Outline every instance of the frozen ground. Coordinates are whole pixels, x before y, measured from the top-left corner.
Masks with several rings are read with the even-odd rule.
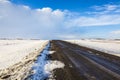
[[[87,40],[66,40],[66,41],[76,44],[87,47],[95,49],[101,51],[111,54],[118,56],[120,56],[120,39],[119,41],[117,40],[98,40],[92,39],[94,40],[85,39]]]
[[[54,54],[55,51],[51,51],[49,50],[50,46],[50,45],[49,43],[40,54],[34,64],[32,68],[32,70],[33,74],[31,74],[28,76],[29,77],[25,79],[28,80],[46,80],[48,77],[48,80],[54,80],[53,74],[53,70],[59,68],[63,68],[65,66],[64,63],[60,62],[62,61],[53,60],[49,60],[49,59],[48,55],[53,54]]]
[[[31,53],[36,51],[42,47],[43,47],[43,45],[47,42],[49,41],[45,40],[0,40],[0,69],[4,69],[9,67],[15,64],[15,63],[19,63],[17,62],[22,61],[23,58]]]

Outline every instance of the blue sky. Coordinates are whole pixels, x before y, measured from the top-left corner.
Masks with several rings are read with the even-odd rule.
[[[11,38],[30,38],[49,39],[71,39],[90,38],[120,38],[120,1],[118,0],[0,0],[0,37],[2,38],[6,37]]]
[[[60,9],[64,10],[64,9],[76,11],[77,9],[79,11],[86,10],[90,7],[94,5],[100,6],[106,4],[119,4],[120,2],[119,0],[10,0],[14,3],[17,4],[21,4],[28,5],[32,8],[38,8],[49,7],[53,9]]]

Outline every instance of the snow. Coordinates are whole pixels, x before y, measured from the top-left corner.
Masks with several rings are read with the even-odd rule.
[[[55,80],[54,75],[53,77],[54,73],[53,75],[53,70],[60,68],[64,68],[65,64],[60,61],[54,60],[55,61],[49,60],[45,66],[44,65],[44,69],[45,73],[49,75],[48,77],[49,79],[47,80]]]
[[[48,61],[47,64],[46,63],[44,70],[45,68],[45,72],[50,74],[54,69],[60,68],[64,68],[65,65],[63,65],[65,64],[60,61],[54,60],[56,61]]]
[[[38,50],[43,47],[44,44],[48,42],[47,40],[0,40],[0,69],[4,69],[9,67],[15,64],[16,63],[20,62],[20,60],[21,62],[23,58],[31,53],[32,53]]]
[[[49,51],[49,54],[54,54],[56,52],[54,51]]]
[[[55,69],[59,68],[63,68],[65,66],[64,63],[61,62],[56,60],[48,60],[48,57],[46,57],[50,54],[52,54],[56,51],[49,51],[50,46],[50,42],[46,47],[40,54],[40,56],[38,56],[37,60],[33,66],[32,68],[33,74],[29,75],[31,76],[26,79],[31,80],[43,80],[47,78],[49,78],[49,80],[52,79],[53,80],[53,72],[51,72]]]
[[[28,77],[28,80],[30,79],[31,80],[42,80],[47,79],[45,78],[49,75],[45,73],[44,68],[45,64],[47,64],[47,59],[46,59],[48,54],[48,50],[50,45],[49,43],[45,48],[40,54],[37,59],[37,61],[35,61],[35,63],[32,68],[33,74],[30,75],[30,77]]]
[[[94,40],[87,39],[85,40],[66,40],[66,41],[76,44],[87,47],[91,48],[104,52],[108,53],[113,55],[120,56],[120,41],[114,40],[98,40],[92,39]]]

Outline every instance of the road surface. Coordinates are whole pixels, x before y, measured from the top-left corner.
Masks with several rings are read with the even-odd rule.
[[[77,45],[62,41],[58,40],[55,40],[51,41],[51,50],[54,50],[55,52],[54,54],[50,55],[49,56],[50,59],[62,61],[65,65],[65,68],[63,69],[58,69],[54,70],[54,76],[56,80],[120,80],[120,59],[116,56],[112,57],[115,59],[112,59],[111,55],[104,53],[98,51],[96,52],[98,53],[94,52],[94,50],[82,47]],[[103,55],[105,54],[105,56]]]

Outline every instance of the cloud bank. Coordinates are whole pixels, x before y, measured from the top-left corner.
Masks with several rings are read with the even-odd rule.
[[[120,35],[120,30],[115,30],[117,31],[112,31],[111,34],[116,35]]]
[[[32,9],[28,6],[24,5],[18,5],[14,4],[7,0],[0,0],[0,37],[21,37],[26,38],[24,37],[33,38],[48,39],[52,39],[56,38],[57,39],[65,37],[64,35],[69,35],[68,38],[75,38],[74,34],[78,35],[79,34],[74,32],[74,28],[83,27],[92,27],[96,26],[115,25],[119,25],[120,23],[120,14],[119,5],[108,5],[100,7],[101,6],[94,6],[94,9],[97,11],[92,12],[88,12],[89,16],[85,15],[84,16],[79,14],[80,15],[77,15],[73,12],[66,10],[63,11],[59,9],[55,10],[52,9],[48,7],[46,7],[38,9]],[[70,33],[71,31],[71,35]]]

